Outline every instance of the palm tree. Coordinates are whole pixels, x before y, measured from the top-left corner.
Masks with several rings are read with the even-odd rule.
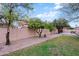
[[[14,20],[18,20],[18,14],[14,11],[15,9],[16,8],[21,5],[22,6],[27,9],[30,10],[33,8],[29,5],[32,5],[27,3],[28,4],[21,4],[9,3],[8,4],[6,3],[7,4],[2,4],[3,8],[2,12],[4,17],[7,24],[7,28],[6,39],[6,45],[10,45],[10,37],[9,39],[10,33],[10,28]]]

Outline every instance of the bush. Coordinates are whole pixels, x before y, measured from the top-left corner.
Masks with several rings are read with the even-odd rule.
[[[75,33],[75,31],[71,31],[71,33]]]

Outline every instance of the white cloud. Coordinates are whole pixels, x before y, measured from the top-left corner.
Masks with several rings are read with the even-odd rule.
[[[51,20],[59,18],[62,16],[60,15],[61,13],[59,9],[64,7],[59,3],[55,3],[55,5],[54,9],[48,12],[43,12],[45,13],[38,14],[33,17],[36,17],[41,18],[43,20],[50,20],[53,19]],[[48,9],[48,7],[43,8],[46,9]]]
[[[35,16],[35,17],[42,18],[53,18],[54,19],[58,17],[60,13],[60,10],[57,10],[64,7],[60,5],[62,4],[58,3],[55,3],[56,7],[55,5],[54,9],[48,12],[43,13],[36,15]],[[46,10],[48,7],[45,7]]]
[[[35,16],[41,18],[48,17],[53,17],[59,12],[57,11],[52,12],[54,11],[49,11],[51,12],[47,12],[40,14],[39,14]]]
[[[53,8],[57,10],[58,9],[63,8],[63,5],[62,7],[60,3],[56,3],[55,5],[57,5]]]
[[[48,11],[50,12],[46,12],[41,14],[36,15],[35,17],[41,18],[43,20],[47,20],[50,21],[48,20],[52,21],[54,19],[58,18],[60,13],[60,11]]]

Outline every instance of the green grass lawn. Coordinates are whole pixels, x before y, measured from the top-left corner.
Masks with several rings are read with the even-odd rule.
[[[16,51],[8,54],[6,55],[15,56],[62,56],[60,55],[65,56],[79,56],[79,38],[72,36],[74,37],[70,36],[60,36],[60,37],[47,41],[40,44],[36,45],[26,48],[25,48],[21,50]]]

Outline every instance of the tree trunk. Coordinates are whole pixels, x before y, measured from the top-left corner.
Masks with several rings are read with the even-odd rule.
[[[10,45],[10,20],[9,23],[7,27],[6,39],[6,45]]]
[[[61,34],[63,32],[63,28],[61,28]]]
[[[58,35],[60,33],[60,29],[56,29],[58,30]]]
[[[60,29],[56,29],[58,30],[58,34],[62,33],[63,31],[63,29],[61,27]]]
[[[36,30],[36,31],[39,37],[41,37],[43,30],[41,29],[40,29]]]
[[[6,39],[6,45],[10,45],[10,31],[11,19],[12,19],[10,15],[10,18],[8,22],[7,27]],[[10,7],[9,14],[12,15],[12,6],[10,4]]]
[[[40,32],[39,37],[41,37],[41,33]]]
[[[9,35],[11,33],[7,32],[6,37],[6,45],[10,45],[10,42]]]

